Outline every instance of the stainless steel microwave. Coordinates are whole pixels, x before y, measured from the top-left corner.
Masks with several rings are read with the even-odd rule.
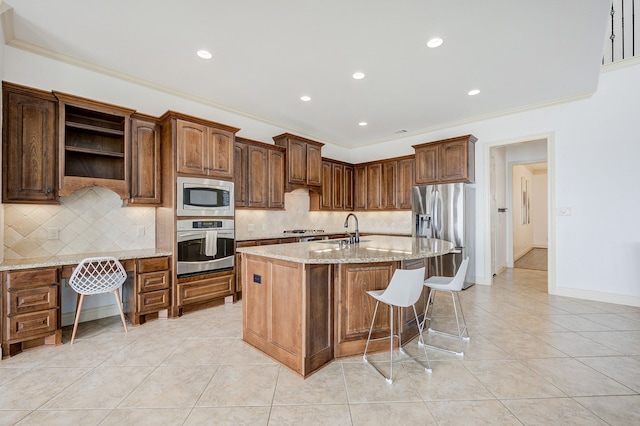
[[[203,178],[177,177],[177,216],[234,216],[234,182]]]

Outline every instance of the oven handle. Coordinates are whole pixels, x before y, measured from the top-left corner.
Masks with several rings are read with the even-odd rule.
[[[202,231],[193,232],[185,231],[179,231],[177,234],[177,242],[181,242],[200,239],[204,239],[206,237],[206,233]],[[217,231],[218,234],[218,238],[229,238],[233,239],[234,235],[233,231]]]

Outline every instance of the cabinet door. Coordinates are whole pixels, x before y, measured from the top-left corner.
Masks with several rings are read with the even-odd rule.
[[[199,124],[192,123],[182,120],[177,120],[177,172],[182,173],[201,175],[207,175],[208,171],[208,160],[209,152],[207,127]]]
[[[214,177],[225,178],[229,179],[233,177],[233,148],[234,137],[233,133],[214,128],[208,128],[208,157],[207,174]]]
[[[350,166],[344,166],[344,210],[354,210],[354,167]]]
[[[322,161],[322,191],[320,199],[320,208],[323,210],[332,210],[332,202],[334,189],[332,171],[332,163],[324,161]]]
[[[439,165],[439,178],[441,182],[462,182],[469,181],[468,168],[468,144],[467,140],[463,139],[440,144],[439,153],[440,160]]]
[[[307,165],[306,163],[307,183],[309,185],[315,185],[320,186],[322,183],[322,171],[321,169],[322,165],[321,148],[317,146],[311,144],[307,144]]]
[[[128,203],[137,204],[159,205],[161,202],[161,170],[160,147],[160,127],[156,122],[137,119],[132,119],[131,124],[131,165],[132,169],[131,192],[131,198]]]
[[[397,207],[400,209],[412,209],[412,187],[414,184],[414,167],[415,161],[413,159],[398,160],[398,171]]]
[[[366,173],[367,189],[367,209],[371,210],[382,209],[382,164],[379,163],[367,165]]]
[[[268,203],[268,208],[280,209],[284,209],[284,192],[285,184],[284,180],[285,170],[285,156],[283,151],[271,149],[268,152],[268,160],[269,164],[268,169],[268,177],[269,181],[268,190],[269,194]]]
[[[266,208],[268,203],[268,158],[267,149],[251,145],[248,148],[248,207],[253,207]]]
[[[235,207],[247,207],[247,187],[248,183],[247,174],[248,148],[246,144],[238,142],[235,142],[234,147],[234,189]]]
[[[7,203],[58,203],[55,192],[56,138],[56,102],[21,93],[10,92],[5,86],[3,100],[4,105],[3,124],[3,181],[2,202]]]
[[[300,184],[302,185],[306,184],[307,152],[307,144],[304,142],[296,140],[289,140],[287,148],[288,178],[288,183],[293,184]]]
[[[354,185],[354,194],[355,210],[365,210],[367,207],[367,170],[366,166],[355,166],[354,169],[355,180]]]
[[[418,185],[432,184],[438,182],[438,172],[439,144],[434,144],[431,146],[427,146],[416,149],[416,156],[415,160],[416,164],[415,175],[415,183]]]
[[[382,185],[382,208],[387,209],[395,209],[397,201],[397,161],[388,161],[383,163],[382,164],[382,177],[381,181]]]
[[[344,210],[344,167],[339,164],[332,164],[332,175],[333,191],[332,208],[338,210]]]

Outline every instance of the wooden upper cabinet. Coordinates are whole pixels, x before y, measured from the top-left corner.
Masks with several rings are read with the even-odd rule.
[[[458,182],[473,183],[475,180],[475,143],[478,139],[471,135],[467,135],[459,137],[417,145],[414,146],[416,153],[415,183],[419,185],[438,183],[451,183]]]
[[[367,167],[363,165],[355,165],[354,168],[354,210],[367,210]]]
[[[130,127],[130,118],[135,110],[107,104],[54,91],[55,95],[59,102],[59,195],[66,196],[81,188],[92,186],[101,186],[112,190],[124,199],[130,198],[130,142],[131,138]]]
[[[277,146],[281,146],[286,148],[286,178],[287,190],[291,191],[295,189],[313,187],[317,189],[322,185],[322,163],[321,148],[325,144],[290,134],[285,133],[272,138]]]
[[[381,181],[382,185],[381,187],[382,197],[382,208],[387,209],[395,209],[397,201],[397,161],[386,161],[382,163],[382,177]]]
[[[248,182],[248,207],[253,207],[264,208],[268,207],[268,181],[269,177],[268,160],[268,153],[266,148],[248,145],[248,169],[250,172]]]
[[[127,203],[133,205],[161,205],[161,194],[161,127],[155,119],[137,114],[133,114],[131,121],[131,197]]]
[[[234,136],[236,129],[231,130],[184,119],[176,119],[177,155],[177,173],[206,176],[226,179],[233,179]]]
[[[367,204],[366,208],[369,210],[378,210],[383,208],[382,189],[383,186],[382,181],[382,163],[367,164],[366,171],[367,187],[366,191],[367,197]]]
[[[268,161],[269,165],[268,182],[269,182],[268,189],[269,194],[268,201],[268,207],[274,209],[284,209],[285,169],[285,153],[283,149],[274,149],[270,148],[268,151]]]
[[[12,84],[3,82],[3,146],[2,169],[3,173],[2,196],[2,203],[58,203],[55,178],[56,174],[56,148],[57,100],[52,94]]]
[[[414,184],[414,172],[415,160],[413,156],[407,158],[398,160],[397,175],[397,209],[412,209],[412,187]]]
[[[327,161],[322,161],[322,179],[321,177],[322,188],[320,198],[320,209],[325,210],[330,210],[333,208],[334,194],[335,189],[334,186],[332,168],[332,163]]]
[[[336,210],[344,210],[345,189],[344,170],[344,166],[341,164],[332,163],[331,166],[331,172],[333,188],[332,201],[332,208]]]
[[[344,168],[344,210],[354,210],[354,167],[345,165]]]
[[[234,156],[235,207],[266,209],[284,209],[284,204],[285,148],[239,137],[235,139]]]
[[[245,207],[247,204],[248,169],[247,171],[248,161],[248,145],[239,141],[237,137],[234,146],[234,189],[235,207]]]
[[[307,184],[311,186],[318,186],[322,184],[322,176],[321,167],[317,167],[322,164],[321,148],[322,144],[318,145],[307,143],[307,161],[306,166],[307,180]]]
[[[208,146],[209,150],[209,168],[208,173],[209,175],[226,179],[231,179],[233,176],[233,159],[234,133],[210,127],[208,128],[209,140]]]

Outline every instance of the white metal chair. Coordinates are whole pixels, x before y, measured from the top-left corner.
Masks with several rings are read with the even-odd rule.
[[[463,341],[469,341],[470,338],[461,303],[460,304],[459,293],[462,289],[468,268],[469,262],[469,256],[462,261],[462,262],[454,277],[433,276],[424,281],[424,285],[430,288],[427,304],[425,308],[425,314],[421,328],[424,329],[424,324],[427,320],[431,321],[434,312],[435,302],[435,292],[439,291],[446,292],[451,294],[456,321],[458,334],[456,335],[435,330],[430,327],[427,329],[428,333],[438,334],[459,339],[460,345],[460,351],[458,352],[451,350],[430,345],[426,345],[423,340],[419,341],[420,345],[425,345],[440,350],[452,353],[462,357],[464,353]],[[454,294],[457,296],[458,304],[464,327],[460,330],[460,323]],[[431,303],[431,316],[427,315]]]
[[[76,333],[83,301],[86,295],[102,294],[110,292],[115,295],[122,322],[126,332],[128,332],[119,293],[119,289],[127,278],[127,274],[123,266],[116,258],[107,256],[108,257],[93,257],[83,259],[74,270],[69,280],[69,284],[79,295],[71,341],[73,345]]]
[[[398,337],[398,343],[399,351],[404,354],[400,333],[393,333],[396,326],[394,322],[394,307],[398,311],[398,323],[400,320],[400,308],[405,307],[412,306],[416,322],[421,340],[422,340],[422,325],[418,318],[415,305],[422,293],[424,279],[425,267],[419,269],[411,270],[396,269],[388,286],[385,290],[366,291],[369,295],[376,299],[376,303],[370,329],[364,351],[363,360],[373,366],[386,380],[389,384],[393,382],[393,363],[405,360],[403,359],[393,361],[393,349],[394,337]],[[388,377],[373,363],[367,357],[367,353],[370,341],[382,340],[388,338],[390,341],[390,372]],[[390,333],[389,337],[385,337],[370,339],[373,329],[379,304],[381,302],[390,306],[390,319]],[[427,364],[427,368],[415,359],[417,357],[410,357],[430,373],[431,369],[428,356],[424,347],[424,354]],[[400,330],[401,325],[397,324],[398,330]]]

